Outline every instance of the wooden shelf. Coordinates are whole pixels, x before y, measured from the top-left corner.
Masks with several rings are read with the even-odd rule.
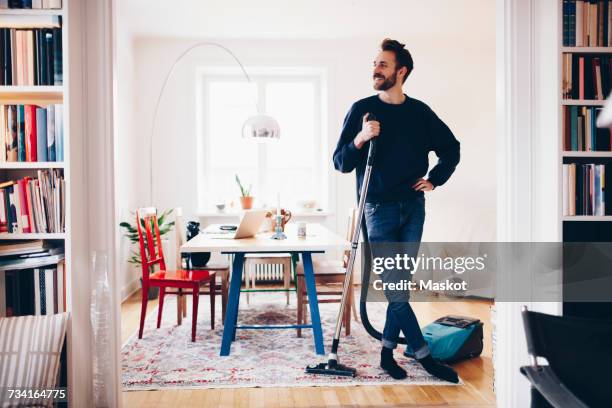
[[[612,216],[563,216],[561,221],[612,221]]]
[[[0,103],[5,104],[28,104],[26,103],[46,105],[47,104],[55,104],[63,102],[63,86],[0,86]]]
[[[64,9],[0,9],[0,15],[23,15],[27,16],[44,15],[57,15],[64,16]]]
[[[39,239],[66,239],[66,233],[0,233],[0,239],[5,240],[9,240],[13,239],[16,240]]]
[[[562,101],[562,105],[581,106],[602,106],[605,104],[605,100],[577,100],[563,99]]]
[[[587,157],[585,158],[591,157],[595,158],[608,157],[612,158],[612,152],[594,151],[563,151],[562,154],[563,157]]]
[[[562,47],[561,50],[562,53],[612,53],[612,47]]]
[[[65,167],[65,162],[2,162],[0,165],[0,169],[49,169],[60,168],[60,169]]]

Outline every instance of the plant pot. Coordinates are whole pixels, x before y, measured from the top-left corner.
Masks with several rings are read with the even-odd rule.
[[[149,287],[147,297],[148,300],[153,300],[158,298],[159,294],[159,287]],[[142,289],[142,278],[140,278],[141,286]]]
[[[250,196],[241,196],[240,199],[242,209],[248,210],[246,209],[251,209],[253,205],[254,197]]]

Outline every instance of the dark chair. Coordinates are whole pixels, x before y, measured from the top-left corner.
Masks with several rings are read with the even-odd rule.
[[[612,381],[612,321],[606,320],[547,315],[542,313],[528,311],[526,307],[523,307],[523,318],[528,349],[533,365],[520,367],[520,371],[531,383],[532,407],[555,407],[572,408],[595,407],[610,407],[612,399],[611,387]],[[537,357],[545,357],[549,365],[538,365]]]

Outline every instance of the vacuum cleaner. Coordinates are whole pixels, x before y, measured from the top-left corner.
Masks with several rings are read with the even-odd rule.
[[[351,278],[357,253],[361,228],[356,228],[351,244],[351,249],[343,286],[342,294],[331,350],[328,356],[328,362],[306,367],[306,373],[336,376],[343,376],[356,377],[356,369],[339,364],[337,353],[342,325],[342,318],[346,305]],[[372,139],[369,143],[368,153],[365,172],[359,196],[359,200],[356,224],[360,226],[364,221],[364,210],[370,177],[372,170],[374,158],[376,151],[376,140]],[[367,121],[376,120],[375,115],[368,113]]]
[[[444,362],[454,362],[480,355],[483,348],[483,333],[482,324],[479,320],[461,316],[446,316],[437,320],[423,329],[425,339],[434,359]],[[349,367],[339,363],[338,352],[339,340],[343,321],[342,317],[345,309],[357,252],[361,230],[363,230],[364,241],[368,241],[367,229],[364,217],[364,209],[376,148],[376,139],[372,139],[369,143],[369,147],[364,176],[361,189],[357,191],[358,202],[357,223],[361,228],[357,228],[352,238],[350,255],[344,280],[340,307],[338,312],[333,340],[327,363],[322,363],[312,366],[306,366],[305,373],[324,375],[355,377],[357,373],[355,368]],[[382,340],[382,333],[376,330],[371,324],[368,317],[366,304],[367,288],[371,267],[371,258],[366,255],[362,279],[362,288],[360,300],[360,315],[362,323],[368,334],[378,340]],[[375,114],[368,113],[367,121],[376,120]],[[406,338],[401,337],[396,341],[401,344],[407,344]],[[404,355],[411,357],[409,348]]]

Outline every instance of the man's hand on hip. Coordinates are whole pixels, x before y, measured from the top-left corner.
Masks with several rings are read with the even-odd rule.
[[[411,187],[415,190],[418,191],[430,191],[434,189],[434,187],[432,183],[427,180],[421,178]]]
[[[367,120],[368,114],[364,114],[362,121],[362,129],[356,137],[355,136],[354,142],[355,146],[359,149],[368,141],[374,138],[379,136],[380,132],[380,122],[374,120],[370,121]]]

